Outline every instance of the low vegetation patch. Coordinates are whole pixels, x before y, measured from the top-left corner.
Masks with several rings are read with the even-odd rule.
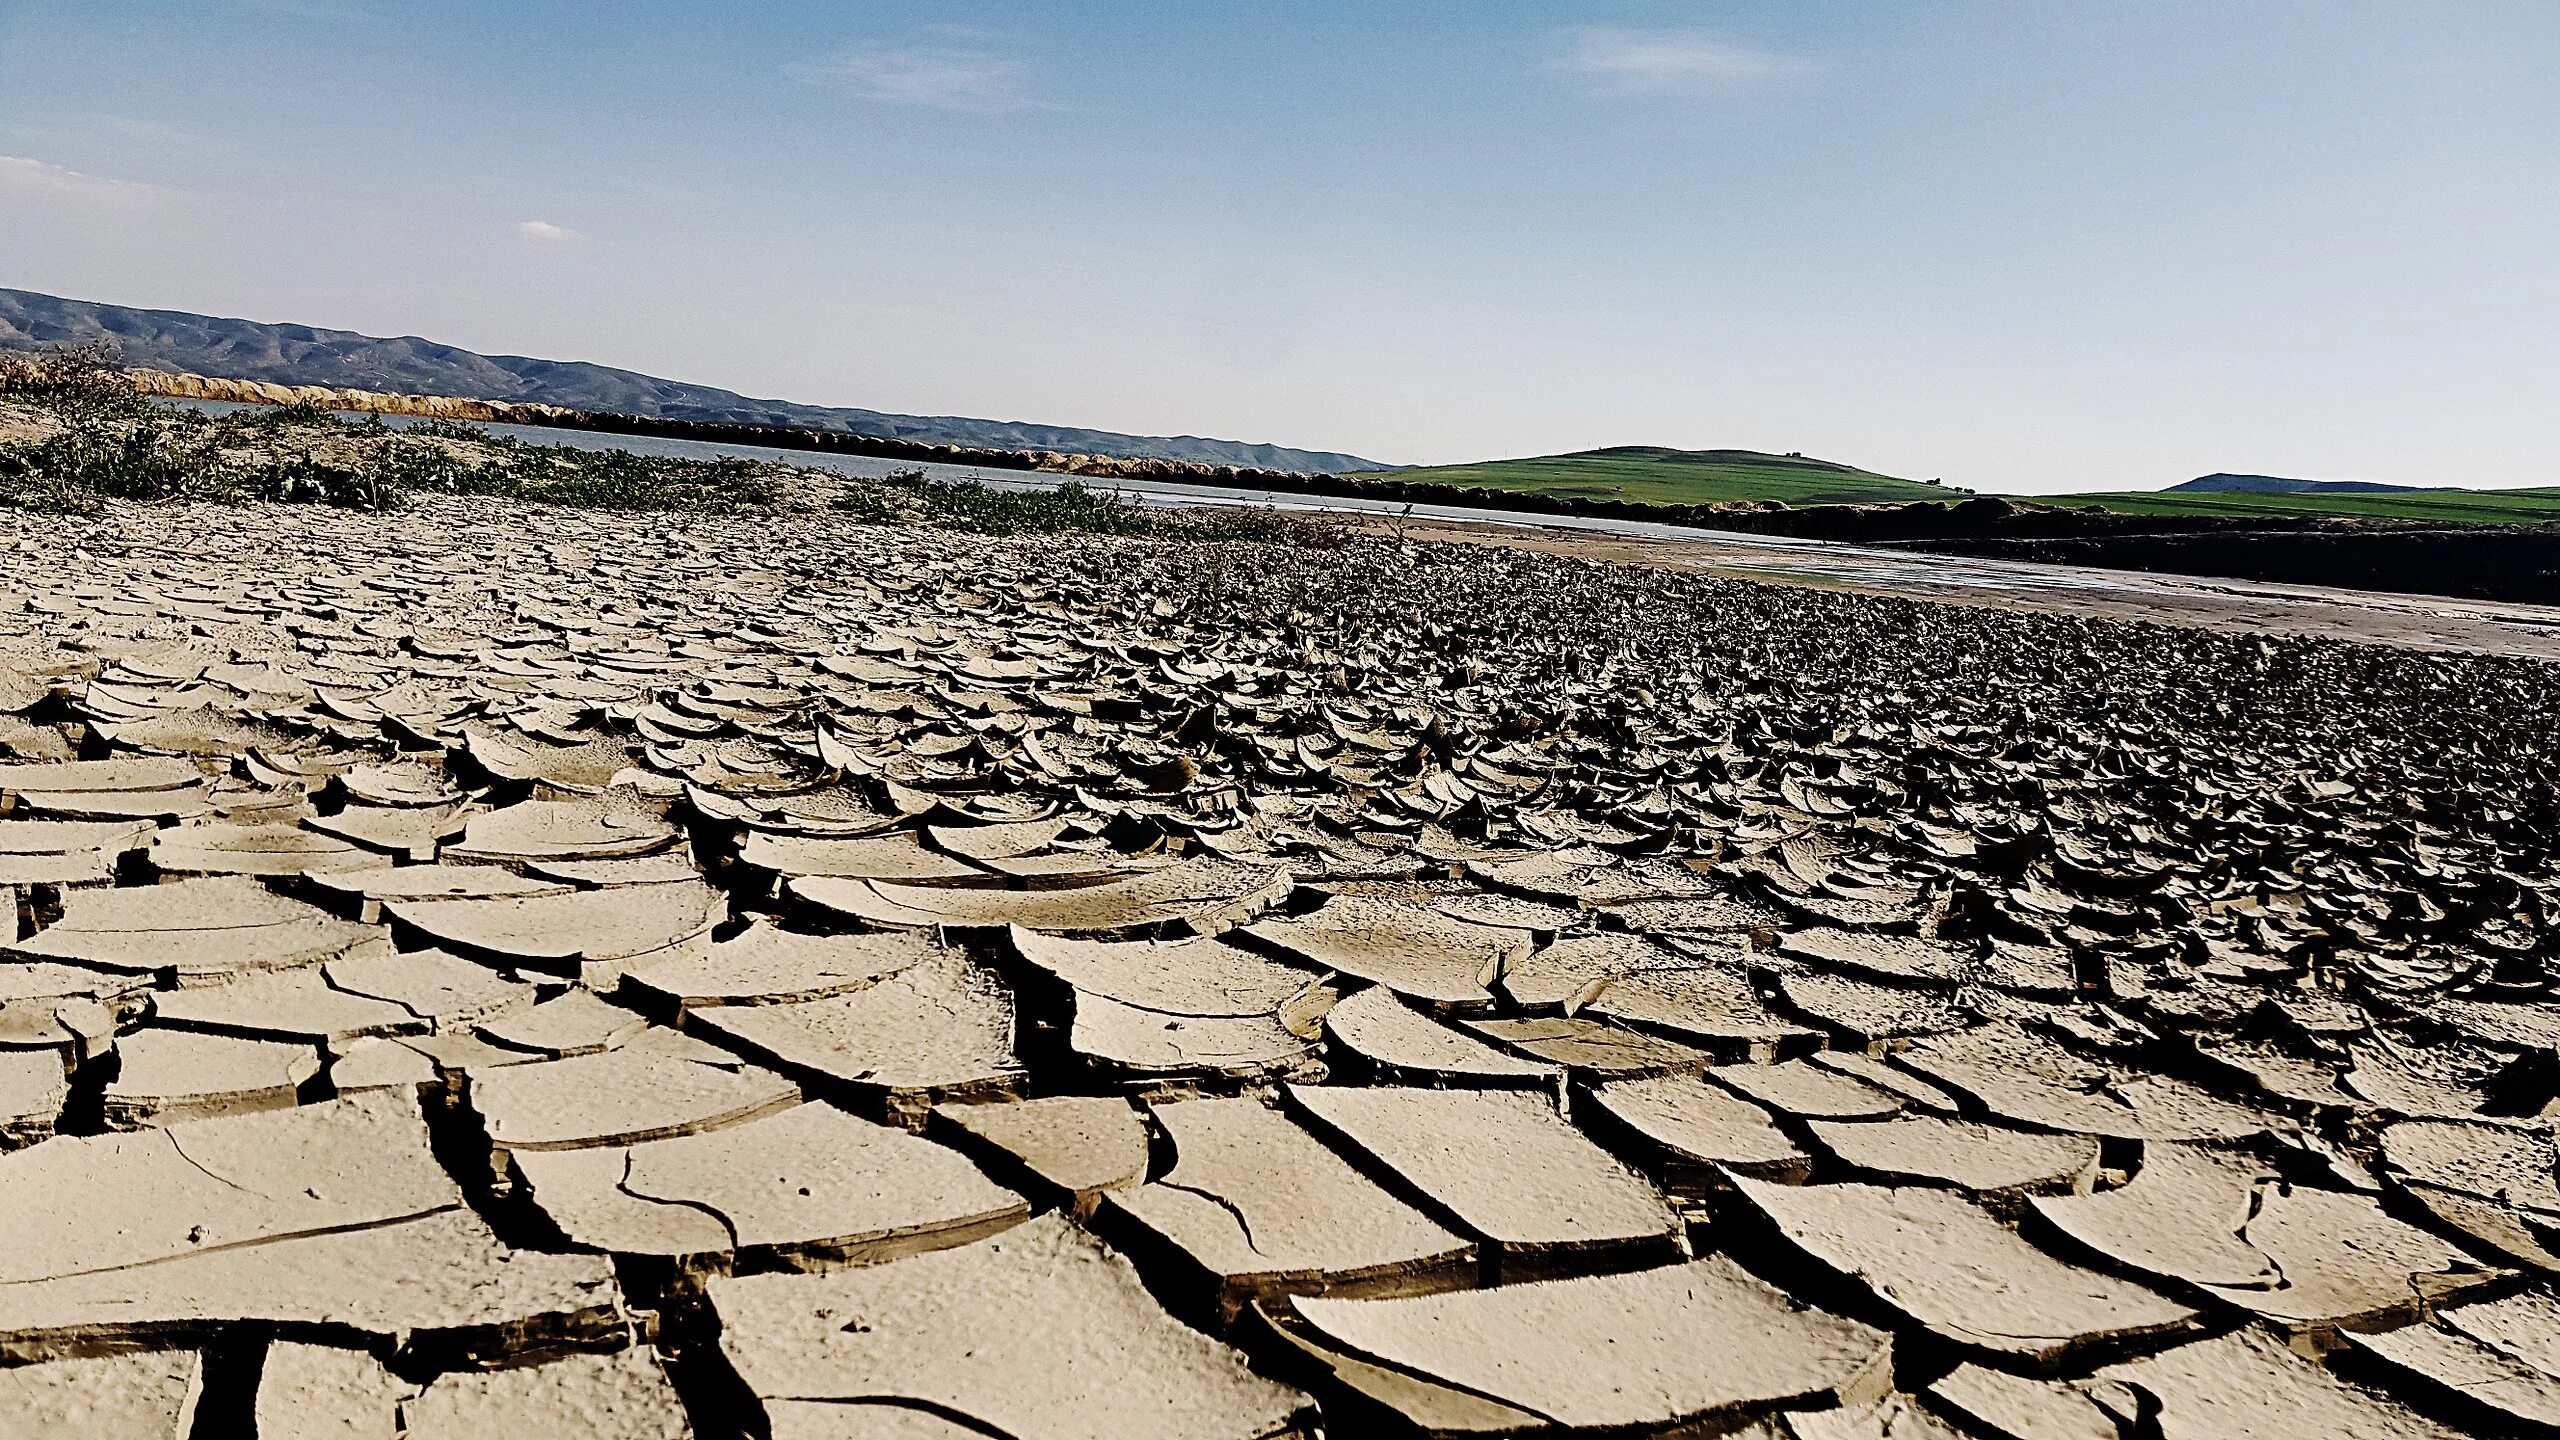
[[[763,459],[677,457],[532,442],[464,423],[431,420],[396,428],[373,416],[353,418],[306,404],[215,413],[153,402],[119,369],[111,347],[85,345],[0,362],[0,504],[55,512],[86,513],[111,502],[276,501],[386,510],[418,495],[478,496],[594,509],[723,512],[769,508],[823,494],[831,508],[871,523],[923,524],[993,535],[1076,533],[1321,545],[1342,544],[1349,532],[1332,520],[1300,513],[1215,509],[1153,509],[1071,482],[1050,490],[929,479],[920,469],[869,479]]]
[[[1323,546],[1344,544],[1349,532],[1338,520],[1323,514],[1263,509],[1147,507],[1073,481],[1053,488],[1014,488],[971,479],[936,480],[919,469],[895,470],[879,481],[850,487],[833,502],[837,509],[874,524],[920,523],[991,535],[1099,533],[1201,541],[1233,540]]]
[[[211,413],[144,398],[104,349],[85,346],[0,365],[0,502],[45,510],[85,512],[110,501],[284,501],[381,510],[416,494],[482,495],[596,508],[706,510],[769,505],[780,492],[772,467],[745,460],[694,460],[528,443],[468,426],[431,422],[397,430],[372,417],[353,419],[306,404]]]

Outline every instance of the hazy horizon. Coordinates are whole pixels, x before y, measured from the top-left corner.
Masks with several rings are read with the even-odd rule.
[[[2560,421],[2547,381],[2560,352],[2560,6],[2247,3],[2116,6],[1479,3],[1454,13],[1326,3],[1231,15],[1172,5],[830,4],[439,7],[432,17],[365,0],[248,0],[108,7],[0,0],[0,285],[122,304],[432,339],[480,351],[588,361],[795,402],[1237,439],[1429,464],[1637,444],[1793,452],[1996,492],[2156,488],[2214,471],[2429,485],[2551,485]]]

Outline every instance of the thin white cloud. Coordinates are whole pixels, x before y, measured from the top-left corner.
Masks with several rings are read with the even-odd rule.
[[[376,20],[381,18],[380,12],[363,0],[239,0],[246,9],[295,19],[327,23]]]
[[[802,62],[784,66],[786,75],[806,83],[827,86],[872,103],[988,114],[1043,108],[1031,92],[1031,69],[1024,61],[985,49],[939,46],[911,46],[854,51],[824,62]]]
[[[519,235],[529,240],[552,243],[569,241],[580,238],[579,232],[539,219],[521,221],[516,228]]]
[[[175,192],[151,185],[96,176],[34,158],[0,154],[0,197],[88,208],[120,208],[161,204],[175,197]]]
[[[933,36],[943,40],[975,44],[983,46],[991,42],[1007,42],[1018,38],[1018,32],[987,26],[954,22],[932,22],[916,26],[914,33]]]
[[[1567,33],[1567,50],[1551,64],[1554,69],[1587,77],[1601,90],[1640,94],[1727,94],[1768,83],[1814,73],[1819,67],[1805,58],[1737,45],[1706,31],[1691,29],[1651,31],[1587,28]]]

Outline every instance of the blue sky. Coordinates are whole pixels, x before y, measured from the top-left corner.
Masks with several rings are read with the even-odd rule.
[[[0,1],[0,283],[105,300],[435,338],[483,350],[591,360],[788,399],[1262,440],[1424,463],[1633,443],[1799,450],[1895,473],[2013,491],[2160,486],[2214,469],[2427,483],[2560,484],[2560,3],[1951,0],[1947,3],[1129,3],[411,4],[393,0]]]

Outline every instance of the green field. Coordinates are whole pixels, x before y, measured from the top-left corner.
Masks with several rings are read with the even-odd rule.
[[[1793,506],[1963,500],[1970,493],[1887,476],[1820,459],[1742,450],[1681,451],[1662,447],[1627,446],[1540,457],[1372,472],[1366,478],[1667,505],[1776,500]],[[2064,507],[2095,507],[2139,515],[2265,517],[2337,516],[2453,523],[2529,524],[2560,521],[2560,487],[2498,491],[2443,489],[2412,492],[2275,495],[2203,492],[2121,492],[2003,497],[2020,503]]]
[[[2494,491],[2448,489],[2397,493],[2343,493],[2288,495],[2188,492],[2124,492],[2011,498],[2045,504],[2069,506],[2092,505],[2130,514],[2161,515],[2289,517],[2332,516],[2456,523],[2528,524],[2560,521],[2560,487]]]
[[[1683,451],[1659,447],[1628,446],[1542,457],[1374,472],[1369,478],[1537,492],[1561,498],[1613,499],[1643,503],[1684,505],[1741,500],[1779,500],[1791,505],[1901,502],[1961,498],[1940,487],[1882,475],[1823,460],[1742,450]]]

